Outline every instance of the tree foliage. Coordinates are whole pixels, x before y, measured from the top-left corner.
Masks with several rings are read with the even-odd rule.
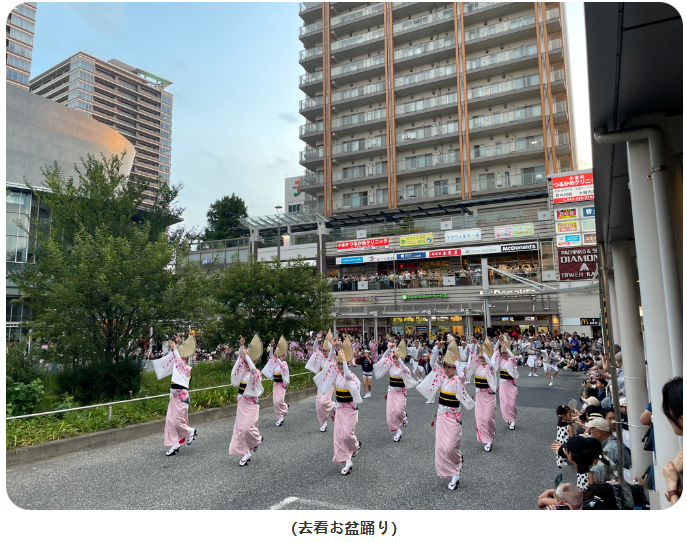
[[[241,226],[239,219],[248,217],[247,207],[244,200],[233,192],[231,196],[225,196],[212,203],[207,213],[208,224],[203,236],[205,241],[229,239],[243,236],[243,234],[235,229]]]

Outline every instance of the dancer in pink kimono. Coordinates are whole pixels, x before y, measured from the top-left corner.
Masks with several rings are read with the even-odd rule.
[[[458,486],[463,460],[463,456],[460,449],[462,440],[462,421],[461,404],[470,411],[474,408],[474,403],[465,390],[465,376],[456,372],[456,361],[460,360],[451,350],[447,351],[442,364],[439,359],[439,350],[435,349],[432,354],[433,369],[416,388],[426,398],[432,404],[439,393],[439,406],[436,416],[435,461],[435,468],[438,476],[444,478],[451,478],[448,488],[453,491]]]
[[[284,425],[284,419],[288,412],[289,407],[285,400],[286,389],[290,381],[288,364],[285,359],[288,349],[288,344],[282,335],[274,353],[273,348],[274,341],[273,339],[269,349],[269,359],[262,371],[263,375],[268,379],[273,380],[273,404],[277,427]]]
[[[313,347],[314,352],[305,367],[309,371],[317,375],[329,360],[335,360],[336,356],[336,351],[329,348],[330,342],[325,340],[325,346],[320,349],[318,344],[322,337],[323,333],[319,332]],[[321,432],[327,431],[327,420],[334,407],[332,396],[334,389],[333,384],[328,392],[322,393],[318,387],[316,402],[316,412]],[[326,338],[332,338],[329,333]],[[327,358],[325,352],[329,354]]]
[[[372,359],[373,363],[377,363],[379,361],[378,350],[378,345],[377,340],[373,338],[370,344],[370,358]]]
[[[359,356],[361,345],[360,339],[356,336],[355,341],[353,344],[353,350],[354,354],[353,363],[352,365],[356,366],[356,362]]]
[[[397,349],[394,349],[395,345],[391,344],[379,362],[373,365],[376,379],[381,379],[388,371],[389,375],[389,384],[386,398],[387,402],[386,415],[389,431],[395,433],[394,442],[400,441],[402,434],[401,426],[406,427],[408,420],[406,410],[406,404],[407,390],[417,386],[418,382],[412,378],[410,369],[402,362],[405,357],[405,344],[403,340]]]
[[[487,337],[484,346],[476,344],[476,351],[471,354],[467,370],[467,376],[468,382],[474,374],[475,390],[475,416],[478,441],[485,443],[484,450],[490,453],[496,432],[495,423],[496,393],[497,388],[496,379],[496,373],[491,358],[493,354],[493,347]]]
[[[346,349],[342,349],[336,360],[331,360],[331,354],[334,350],[334,345],[330,345],[330,357],[323,368],[314,378],[315,383],[323,394],[327,393],[334,385],[336,397],[335,402],[334,441],[334,453],[333,462],[345,464],[341,471],[342,475],[349,475],[352,469],[352,457],[356,456],[362,445],[354,435],[358,420],[358,405],[363,401],[359,393],[360,383],[357,377],[349,371],[348,366],[343,354]],[[349,357],[352,358],[352,347]]]
[[[154,366],[158,379],[172,375],[170,394],[170,400],[166,416],[164,434],[164,446],[172,447],[167,451],[166,456],[172,456],[180,451],[181,445],[185,442],[190,446],[197,435],[197,430],[189,426],[188,411],[190,404],[188,390],[191,378],[191,367],[184,363],[195,348],[195,340],[191,348],[189,342],[193,336],[179,348],[186,356],[184,361],[181,356],[174,341],[169,341],[170,352],[164,357],[153,361]],[[177,343],[181,341],[177,334]]]
[[[504,421],[509,425],[509,430],[514,430],[517,416],[517,408],[516,404],[517,392],[517,387],[515,381],[519,378],[519,374],[517,370],[517,361],[510,350],[510,346],[506,337],[502,336],[497,343],[493,358],[494,369],[498,372],[499,380],[498,389],[501,413]]]
[[[239,354],[231,374],[231,384],[239,388],[235,421],[228,454],[242,457],[238,465],[243,466],[251,459],[252,453],[257,451],[264,439],[260,434],[257,426],[259,414],[259,396],[263,393],[262,374],[255,366],[244,346],[244,338],[240,337],[240,345]],[[263,350],[261,346],[258,353],[253,355],[257,358]]]

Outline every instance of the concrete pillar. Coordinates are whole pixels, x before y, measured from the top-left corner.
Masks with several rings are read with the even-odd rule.
[[[646,176],[650,169],[649,145],[647,140],[627,142],[629,181],[637,257],[638,271],[644,321],[649,383],[649,396],[652,402],[654,431],[656,447],[655,462],[655,475],[656,487],[662,509],[669,506],[664,494],[666,490],[665,480],[662,475],[662,467],[675,458],[679,448],[678,439],[661,409],[663,385],[674,376],[667,334],[667,315],[660,255],[653,188],[652,183],[647,181]]]
[[[490,302],[488,294],[489,294],[489,281],[488,258],[481,258],[482,280],[484,296],[484,330],[483,334],[486,338],[488,329],[491,325]]]
[[[335,316],[334,321],[333,328],[333,332],[332,332],[334,337],[336,337],[337,333],[337,320]]]
[[[378,319],[376,313],[374,316],[374,330],[373,337],[376,338],[378,337]]]
[[[251,226],[249,228],[249,250],[250,254],[255,255],[257,260],[258,251],[260,243],[260,239],[259,228]]]
[[[322,219],[317,221],[317,249],[318,253],[317,258],[317,269],[318,273],[326,274],[327,270],[326,255],[326,247],[327,237],[330,231],[326,226],[324,219]]]
[[[614,274],[610,273],[607,280],[608,290],[607,294],[608,302],[610,307],[611,319],[613,323],[618,323],[618,312],[616,298],[615,281]],[[622,332],[618,327],[614,327],[614,339],[615,343],[623,347],[622,338]],[[614,270],[615,268],[615,260],[614,262]]]
[[[625,387],[632,459],[631,476],[638,479],[653,461],[653,453],[643,450],[642,438],[646,431],[638,420],[648,404],[648,392],[644,359],[644,350],[639,310],[639,299],[637,293],[634,270],[634,262],[630,255],[630,242],[626,240],[618,240],[611,243],[617,302],[617,316],[612,316],[614,341],[621,345],[623,356],[623,367],[625,378]],[[623,337],[622,343],[616,338]]]

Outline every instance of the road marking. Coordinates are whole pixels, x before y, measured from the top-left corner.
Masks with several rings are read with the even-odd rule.
[[[311,505],[313,509],[344,510],[351,508],[320,501],[294,497],[288,497],[280,502],[272,505],[268,507],[268,510],[278,510],[282,509],[288,505],[297,501],[305,505]]]

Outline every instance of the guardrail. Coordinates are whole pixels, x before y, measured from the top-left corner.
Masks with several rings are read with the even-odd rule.
[[[139,401],[169,397],[169,393],[153,396],[148,396],[141,398],[137,398],[126,400],[109,402],[101,404],[97,404],[72,408],[48,412],[37,413],[10,417],[6,417],[6,421],[33,417],[44,416],[79,410],[91,409],[101,407],[108,407],[108,421],[111,421],[112,411],[112,406],[114,405]],[[200,389],[189,390],[188,393],[216,389],[229,387],[234,385],[228,384],[212,387],[208,387]],[[289,378],[303,375],[308,375],[308,381],[310,381],[311,372],[302,372],[304,373],[294,374]],[[262,381],[268,381],[271,379],[262,379]]]

